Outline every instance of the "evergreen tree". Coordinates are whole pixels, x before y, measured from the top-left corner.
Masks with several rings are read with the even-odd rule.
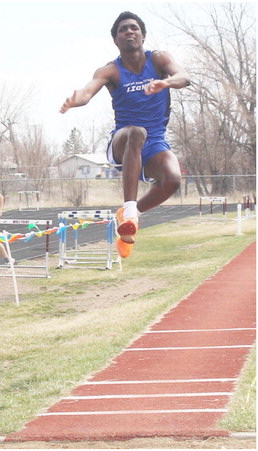
[[[68,138],[63,145],[63,154],[66,156],[74,154],[86,153],[86,147],[83,140],[80,130],[75,127],[71,130],[69,137]]]

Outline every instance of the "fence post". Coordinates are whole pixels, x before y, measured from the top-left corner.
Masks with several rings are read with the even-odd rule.
[[[233,195],[234,203],[236,198],[236,196],[235,198],[236,184],[235,177],[233,174]]]
[[[242,219],[241,214],[241,210],[242,208],[241,203],[238,203],[237,208],[237,235],[242,235],[241,228]]]

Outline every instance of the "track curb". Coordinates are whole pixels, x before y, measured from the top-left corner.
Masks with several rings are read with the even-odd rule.
[[[231,439],[232,438],[239,439],[255,439],[256,437],[256,432],[234,432],[230,434]]]

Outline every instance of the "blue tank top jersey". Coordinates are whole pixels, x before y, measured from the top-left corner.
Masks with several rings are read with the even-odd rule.
[[[156,94],[146,95],[144,91],[144,86],[154,79],[160,79],[158,74],[152,61],[152,51],[145,52],[147,59],[144,68],[140,74],[136,74],[123,67],[120,56],[115,61],[120,73],[120,83],[111,94],[112,98],[112,105],[115,112],[115,116],[116,130],[129,125],[143,126],[147,131],[149,138],[159,138],[164,139],[167,124],[169,119],[170,111],[170,98],[169,87]]]

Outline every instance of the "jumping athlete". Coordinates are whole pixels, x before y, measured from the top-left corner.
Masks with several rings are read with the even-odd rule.
[[[145,23],[136,15],[130,12],[123,12],[118,17],[111,28],[111,34],[120,52],[120,56],[115,60],[96,70],[92,79],[84,88],[75,91],[71,97],[67,98],[59,112],[64,113],[70,108],[86,105],[95,94],[105,85],[112,98],[112,104],[115,114],[115,128],[111,133],[107,151],[107,157],[110,163],[119,165],[122,170],[124,198],[124,205],[117,212],[118,227],[117,231],[120,236],[117,241],[117,248],[121,257],[127,257],[131,254],[132,248],[138,228],[138,219],[141,214],[149,209],[157,206],[169,198],[180,186],[181,175],[178,161],[165,139],[165,134],[170,112],[170,88],[179,89],[190,85],[190,79],[188,74],[174,59],[167,51],[145,51],[143,45],[146,35]],[[149,192],[137,201],[138,180],[152,181]]]

